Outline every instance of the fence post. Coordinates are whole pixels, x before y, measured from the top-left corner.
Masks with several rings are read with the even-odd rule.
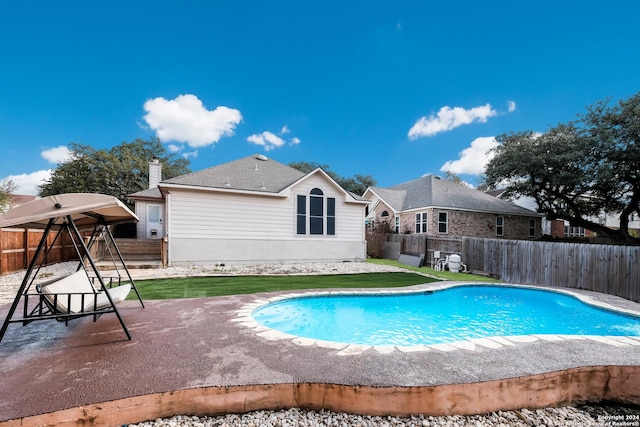
[[[23,255],[23,264],[22,268],[24,269],[28,268],[29,262],[29,233],[28,228],[24,228],[23,235],[23,246],[24,250]]]

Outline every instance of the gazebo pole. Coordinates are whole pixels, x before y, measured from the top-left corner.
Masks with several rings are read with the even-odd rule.
[[[0,343],[5,334],[11,319],[16,310],[23,293],[28,286],[31,273],[44,247],[45,247],[47,238],[55,222],[56,218],[50,218],[34,255],[30,263],[21,285],[11,306],[7,316],[0,331]],[[28,248],[26,248],[27,252]]]

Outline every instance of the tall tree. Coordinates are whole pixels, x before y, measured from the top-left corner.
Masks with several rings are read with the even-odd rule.
[[[303,161],[299,162],[293,162],[289,163],[289,166],[304,173],[308,173],[320,167],[325,172],[344,189],[358,195],[363,195],[366,190],[369,186],[375,186],[377,182],[371,175],[364,175],[356,174],[352,177],[342,177],[330,170],[329,166],[325,164],[319,164],[315,162],[306,162]]]
[[[461,177],[455,173],[448,170],[444,172],[444,179],[464,186],[469,187],[467,183],[463,181]]]
[[[494,149],[496,154],[489,163],[486,170],[488,188],[506,187],[506,195],[513,197],[526,196],[535,198],[540,211],[550,219],[568,220],[572,225],[587,228],[620,243],[631,245],[640,245],[640,239],[629,234],[629,220],[632,214],[640,214],[640,93],[630,98],[613,105],[606,100],[587,107],[587,112],[579,116],[579,120],[566,124],[559,124],[542,135],[529,131],[500,135],[497,139],[500,145]],[[619,216],[620,228],[606,227],[602,220],[604,213]]]
[[[73,192],[80,192],[99,193],[112,195],[127,203],[127,195],[148,188],[148,163],[154,159],[158,159],[162,164],[163,179],[169,178],[190,172],[188,159],[177,158],[172,154],[168,153],[160,141],[155,137],[150,140],[137,139],[132,142],[124,142],[107,150],[94,148],[86,145],[72,143],[69,147],[72,153],[71,158],[57,166],[49,180],[38,187],[40,196],[47,196],[57,194]]]

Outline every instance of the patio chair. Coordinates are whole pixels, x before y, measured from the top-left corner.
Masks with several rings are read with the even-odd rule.
[[[79,270],[72,274],[56,280],[37,285],[36,288],[39,294],[43,295],[43,302],[48,306],[52,313],[61,314],[75,314],[98,313],[112,307],[112,304],[117,304],[126,299],[131,290],[131,285],[127,283],[116,287],[99,290],[95,287],[85,271]]]

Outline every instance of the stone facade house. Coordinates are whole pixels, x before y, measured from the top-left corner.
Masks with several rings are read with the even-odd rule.
[[[369,187],[362,197],[371,201],[366,216],[367,227],[374,227],[385,221],[392,232],[404,234],[416,233],[437,236],[459,237],[464,236],[488,238],[519,239],[535,239],[541,237],[541,227],[542,215],[531,210],[497,198],[477,190],[431,175],[387,188]]]

